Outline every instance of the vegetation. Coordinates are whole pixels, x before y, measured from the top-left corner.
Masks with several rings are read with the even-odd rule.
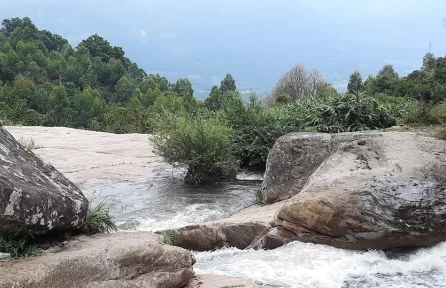
[[[170,163],[185,169],[187,175],[185,181],[194,184],[232,179],[238,168],[263,170],[265,166],[268,153],[278,137],[293,131],[316,131],[333,133],[386,128],[396,124],[427,125],[446,125],[446,57],[436,57],[430,53],[425,55],[421,68],[401,78],[391,65],[385,65],[376,76],[370,76],[364,81],[358,70],[353,73],[348,84],[348,93],[338,93],[317,70],[308,71],[303,65],[297,65],[281,76],[267,98],[260,100],[254,92],[246,100],[237,90],[236,81],[230,74],[226,75],[219,86],[214,86],[205,101],[196,100],[190,80],[180,79],[173,83],[159,75],[148,75],[126,57],[122,48],[114,46],[98,35],[93,35],[83,41],[76,47],[71,47],[67,40],[48,31],[37,29],[29,18],[3,20],[0,32],[0,117],[4,122],[31,125],[63,126],[119,133],[155,133],[154,140],[160,154]],[[85,228],[88,233],[113,230],[113,226],[96,226],[96,219],[107,220],[108,213],[95,210]]]
[[[235,175],[237,170],[237,162],[233,154],[233,143],[231,142],[232,130],[228,127],[222,124],[217,118],[212,116],[214,113],[199,108],[197,111],[186,113],[176,113],[168,112],[162,113],[163,117],[158,123],[157,130],[159,132],[154,139],[154,141],[161,155],[170,163],[184,168],[187,172],[185,180],[186,183],[196,184],[217,181],[231,180]]]
[[[87,215],[85,224],[82,228],[82,232],[88,235],[100,233],[109,233],[113,231],[117,231],[117,227],[112,217],[109,213],[109,209],[105,207],[104,203],[102,203],[97,206],[89,211]]]
[[[21,137],[19,140],[20,143],[24,146],[30,151],[40,148],[40,147],[36,145],[34,138],[27,138]]]
[[[167,245],[174,245],[174,241],[173,241],[171,236],[169,232],[164,232],[161,237],[161,242]]]
[[[16,235],[11,236],[0,236],[0,252],[5,253],[9,253],[10,257],[14,258],[27,257],[39,254],[40,250],[37,247],[33,237],[29,235],[22,236]]]

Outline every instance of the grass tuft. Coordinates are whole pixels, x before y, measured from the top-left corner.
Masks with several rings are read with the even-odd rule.
[[[174,243],[174,242],[170,234],[171,233],[165,232],[164,232],[161,239],[162,243],[169,245],[173,245]]]
[[[40,147],[36,145],[35,140],[32,138],[27,138],[21,137],[19,140],[20,143],[24,146],[30,151],[34,150],[35,149],[39,149]]]
[[[117,227],[112,216],[109,214],[109,209],[102,203],[89,211],[86,218],[86,222],[82,229],[83,232],[88,235],[100,233],[109,233],[112,231],[117,231]]]
[[[263,187],[261,188],[259,188],[256,192],[255,197],[256,195],[256,202],[259,203],[264,203],[265,199],[265,188]]]

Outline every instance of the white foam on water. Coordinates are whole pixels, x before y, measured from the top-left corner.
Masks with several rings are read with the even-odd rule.
[[[264,251],[229,249],[212,252],[205,252],[195,253],[197,261],[195,271],[199,274],[215,274],[249,279],[258,283],[265,284],[269,287],[318,288],[360,288],[390,287],[394,288],[437,287],[446,287],[446,243],[442,243],[432,248],[419,250],[409,255],[396,259],[390,259],[381,251],[373,251],[361,252],[338,249],[332,247],[298,242],[293,242],[275,250]]]
[[[211,207],[207,204],[192,204],[174,214],[169,213],[166,217],[159,217],[159,215],[153,218],[148,215],[148,217],[132,219],[137,224],[130,228],[130,230],[145,231],[157,231],[178,228],[190,225],[199,224],[205,222],[223,218],[230,214],[222,208],[224,207]],[[118,226],[126,223],[117,221]],[[125,231],[129,229],[121,229]]]

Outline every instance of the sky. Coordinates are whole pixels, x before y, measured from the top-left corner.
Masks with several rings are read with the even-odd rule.
[[[423,55],[430,50],[438,56],[444,56],[446,52],[446,30],[441,21],[446,15],[446,0],[379,0],[369,1],[347,0],[220,0],[165,0],[161,1],[143,0],[0,0],[0,19],[29,16],[40,29],[46,29],[65,37],[75,46],[82,40],[97,32],[114,45],[123,47],[128,57],[149,73],[159,73],[172,81],[181,77],[190,79],[198,96],[205,97],[214,85],[219,83],[226,73],[232,73],[240,90],[245,91],[255,89],[263,93],[268,91],[282,74],[298,63],[321,71],[327,80],[340,90],[345,89],[350,74],[357,69],[364,75],[376,74],[383,65],[391,63],[402,76],[420,67]]]

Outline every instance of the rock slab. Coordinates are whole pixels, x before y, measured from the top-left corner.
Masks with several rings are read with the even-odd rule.
[[[0,235],[20,233],[43,234],[53,231],[71,231],[80,228],[84,222],[88,207],[88,201],[77,187],[52,166],[45,163],[22,145],[0,125]]]
[[[81,287],[90,288],[178,288],[186,286],[194,275],[192,267],[195,262],[193,255],[189,251],[179,248],[159,243],[160,236],[149,233],[137,232],[139,233],[115,233],[108,235],[101,235],[89,237],[83,236],[70,241],[62,251],[44,254],[26,259],[14,260],[0,263],[0,288],[18,287],[23,288],[77,288]]]
[[[268,191],[274,191],[272,199],[281,199],[294,195],[281,207],[274,221],[273,227],[261,241],[265,248],[274,248],[293,240],[331,245],[336,247],[350,249],[386,249],[413,246],[428,246],[446,240],[446,142],[438,139],[420,136],[413,133],[381,132],[359,132],[331,135],[323,134],[291,133],[279,139],[270,155],[265,181]],[[301,145],[303,141],[307,143],[319,143],[323,152],[317,153],[315,157],[308,156],[315,151],[311,145]],[[312,175],[300,171],[313,171]],[[286,159],[290,161],[281,166]],[[314,169],[318,162],[322,163]],[[285,177],[283,182],[279,177]]]

